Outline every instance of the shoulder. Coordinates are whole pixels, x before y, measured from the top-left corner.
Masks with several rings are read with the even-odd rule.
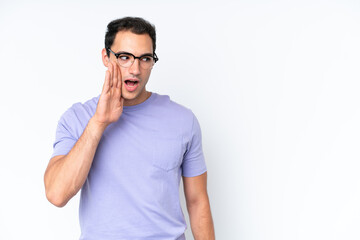
[[[173,100],[167,95],[156,94],[156,98],[154,102],[156,103],[156,105],[164,108],[168,111],[170,111],[173,113],[183,114],[189,116],[193,115],[193,112],[187,107]]]
[[[157,121],[164,129],[168,129],[171,133],[175,129],[183,134],[187,138],[192,135],[193,130],[194,126],[198,123],[195,115],[191,109],[173,100],[167,95],[163,95],[157,94],[153,104]]]
[[[63,116],[68,117],[76,117],[80,119],[89,117],[90,116],[91,117],[95,112],[98,100],[100,96],[99,94],[98,96],[94,97],[83,102],[76,102],[71,105],[71,106],[67,108],[63,115]]]
[[[192,110],[185,106],[173,100],[167,95],[156,94],[156,99],[155,97],[154,105],[161,109],[162,111],[166,113],[166,116],[173,117],[184,121],[188,121],[192,122],[195,116]]]
[[[95,112],[99,96],[101,95],[94,97],[83,102],[76,102],[66,109],[61,116],[58,122],[69,128],[74,130],[76,132],[81,133],[82,131],[86,126],[88,122]]]

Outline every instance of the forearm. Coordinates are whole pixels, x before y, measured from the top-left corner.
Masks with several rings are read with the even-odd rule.
[[[95,153],[100,140],[106,126],[100,125],[91,118],[88,123],[81,136],[66,156],[53,163],[53,165],[49,166],[44,177],[46,192],[49,199],[52,199],[52,203],[60,207],[63,206],[80,190],[86,179],[90,170]]]
[[[195,240],[215,240],[214,226],[211,214],[210,205],[207,197],[205,200],[190,204],[188,207],[188,209],[190,220],[191,227],[193,235]]]

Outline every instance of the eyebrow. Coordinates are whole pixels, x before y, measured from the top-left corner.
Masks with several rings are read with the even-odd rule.
[[[118,51],[120,52],[116,52],[116,54],[126,54],[132,55],[136,56],[134,54],[124,51]],[[149,56],[153,57],[153,54],[151,53],[145,53],[141,55],[138,57]]]

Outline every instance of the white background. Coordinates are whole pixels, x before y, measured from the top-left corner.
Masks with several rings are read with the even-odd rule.
[[[249,1],[182,1],[178,3],[163,1],[60,1],[52,3],[48,1],[0,1],[0,78],[1,84],[0,105],[1,109],[0,128],[1,135],[0,180],[0,239],[78,239],[80,232],[78,221],[78,195],[63,208],[56,208],[46,200],[43,183],[43,175],[51,154],[57,123],[62,113],[75,102],[83,102],[101,93],[106,68],[100,62],[107,22],[125,16],[141,16],[156,25],[159,62],[155,66],[148,84],[148,90],[169,95],[171,99],[193,110],[200,122],[203,136],[203,148],[208,169],[208,189],[217,239],[276,240],[360,239],[360,162],[359,66],[360,62],[360,1]],[[193,239],[188,228],[187,237]]]

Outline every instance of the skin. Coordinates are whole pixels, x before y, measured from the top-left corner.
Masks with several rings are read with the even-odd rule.
[[[151,69],[144,69],[140,67],[139,59],[135,60],[131,67],[125,68],[117,64],[117,60],[114,54],[110,53],[109,58],[106,53],[105,47],[102,51],[102,58],[104,66],[109,67],[109,62],[111,66],[112,65],[117,65],[120,69],[120,74],[121,84],[125,84],[125,79],[136,79],[139,81],[139,85],[135,91],[131,92],[127,91],[125,87],[122,87],[121,96],[124,100],[124,106],[130,106],[138,104],[146,100],[151,94],[150,92],[146,91],[146,85],[151,73]],[[152,54],[153,52],[152,40],[148,34],[140,34],[142,35],[135,34],[129,31],[121,31],[116,34],[113,44],[110,49],[116,53],[122,51],[128,52],[133,54],[136,56],[140,56],[147,53]]]
[[[104,65],[108,68],[105,74],[105,78],[102,91],[97,106],[95,113],[89,121],[82,134],[67,155],[60,155],[54,157],[50,160],[44,175],[44,180],[46,195],[47,199],[53,204],[58,207],[62,207],[66,205],[69,200],[79,192],[86,180],[91,167],[96,150],[102,135],[108,125],[116,121],[121,117],[123,110],[123,106],[132,106],[143,102],[152,94],[146,90],[146,85],[150,76],[151,69],[145,70],[140,67],[138,58],[135,60],[132,66],[128,68],[124,68],[118,65],[116,58],[112,53],[108,58],[105,48],[102,51],[102,58]],[[215,239],[214,228],[212,219],[207,191],[207,172],[197,177],[183,177],[184,191],[186,199],[186,203],[190,218],[191,227],[195,240],[211,240]],[[115,52],[124,51],[129,52],[137,56],[147,53],[153,53],[152,41],[149,35],[145,34],[140,35],[134,34],[128,31],[117,32],[113,45],[110,48]],[[135,78],[139,81],[139,85],[135,92],[128,92],[123,85],[124,81],[129,78]]]
[[[190,223],[193,236],[195,240],[214,240],[215,238],[214,226],[212,217],[211,212],[209,200],[207,192],[207,171],[205,173],[195,177],[183,177],[183,183],[187,209],[189,214]]]

